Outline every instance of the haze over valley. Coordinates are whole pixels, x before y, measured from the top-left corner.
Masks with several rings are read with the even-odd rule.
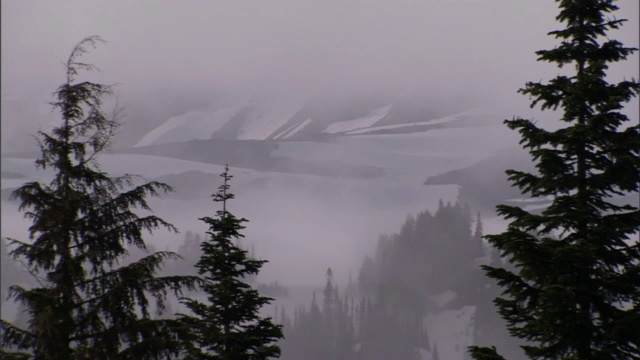
[[[507,223],[495,215],[495,205],[507,202],[532,209],[546,206],[544,202],[530,202],[507,183],[504,169],[536,171],[529,156],[518,143],[520,137],[502,123],[514,117],[533,118],[549,128],[558,128],[557,113],[529,108],[529,99],[515,92],[528,81],[546,80],[562,70],[536,62],[535,51],[554,45],[546,33],[557,27],[554,1],[391,1],[349,2],[332,1],[218,2],[193,1],[183,4],[167,1],[149,2],[64,0],[2,3],[2,121],[1,238],[28,240],[29,222],[9,195],[27,181],[51,181],[51,169],[36,169],[37,144],[34,137],[38,130],[49,131],[60,117],[49,108],[50,94],[64,81],[62,61],[76,42],[94,33],[109,41],[86,55],[86,61],[102,69],[85,79],[114,85],[116,96],[103,106],[108,110],[121,105],[121,125],[110,150],[97,158],[101,169],[111,175],[135,174],[171,185],[176,191],[149,201],[154,213],[177,227],[180,233],[157,231],[145,238],[157,250],[183,251],[189,239],[208,230],[200,219],[220,209],[211,197],[220,184],[225,165],[229,165],[235,199],[229,204],[234,215],[248,219],[242,245],[267,262],[254,282],[277,300],[264,311],[283,322],[308,309],[314,300],[321,304],[329,277],[341,296],[352,296],[352,307],[366,294],[367,273],[382,283],[392,267],[382,254],[390,248],[398,264],[415,260],[399,239],[409,238],[406,229],[419,223],[435,231],[434,239],[450,231],[448,219],[461,219],[461,239],[474,241],[474,253],[459,255],[455,244],[421,272],[427,279],[410,279],[409,285],[426,283],[420,309],[424,314],[426,346],[416,348],[421,360],[465,360],[465,349],[479,337],[472,324],[484,321],[476,310],[487,305],[476,272],[478,265],[495,260],[488,244],[478,236],[502,231]],[[639,5],[637,0],[624,0],[618,16],[630,19],[615,37],[631,47],[638,44]],[[611,79],[640,76],[638,54],[609,72]],[[9,277],[2,275],[2,318],[19,318],[17,306],[5,301]],[[636,102],[624,112],[637,122],[640,112]],[[637,194],[620,197],[620,203],[637,201]],[[467,285],[478,293],[462,291]]]

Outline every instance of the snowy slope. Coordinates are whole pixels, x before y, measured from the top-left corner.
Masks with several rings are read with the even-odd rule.
[[[314,104],[304,104],[300,102],[283,100],[272,102],[245,100],[221,104],[209,111],[193,111],[167,119],[163,123],[142,136],[135,145],[139,147],[164,143],[195,140],[206,140],[211,138],[233,140],[292,140],[325,139],[346,136],[372,134],[389,134],[427,132],[437,128],[454,127],[471,127],[482,126],[488,123],[500,124],[494,120],[502,119],[502,116],[496,116],[496,109],[473,109],[462,112],[449,113],[445,116],[436,116],[426,108],[402,103],[387,102],[383,107],[380,102],[363,104],[357,103],[351,104],[347,102],[338,106],[326,105],[320,108]]]
[[[301,107],[300,104],[286,103],[277,105],[269,104],[268,106],[262,105],[254,105],[254,109],[247,116],[244,120],[242,126],[237,135],[237,138],[243,140],[263,140],[268,138],[273,135],[276,131],[287,123],[287,121],[299,111]]]
[[[233,139],[250,140],[263,140],[268,138],[284,125],[300,108],[299,104],[290,103],[275,105],[263,105],[252,103],[242,102],[210,111],[194,111],[170,118],[144,135],[134,146],[138,147],[173,142],[180,142],[194,140],[205,140],[210,139],[218,132],[226,127],[233,130],[224,135]],[[279,136],[291,135],[302,128],[305,124],[296,128],[292,127]]]
[[[311,273],[323,274],[328,265],[335,267],[337,273],[348,274],[351,264],[361,262],[361,255],[374,246],[380,233],[385,233],[400,226],[407,214],[435,208],[439,200],[454,201],[458,195],[458,185],[423,186],[425,178],[465,167],[490,157],[496,150],[512,146],[517,140],[502,126],[442,128],[412,134],[356,135],[335,138],[328,142],[295,141],[289,139],[302,128],[312,126],[312,118],[304,118],[288,127],[279,125],[280,116],[275,125],[260,127],[258,117],[243,130],[247,136],[259,137],[278,127],[276,134],[283,142],[269,140],[269,147],[254,147],[270,152],[262,154],[265,160],[276,159],[277,169],[265,165],[242,169],[231,163],[237,195],[237,206],[251,222],[248,231],[256,237],[261,253],[272,261],[265,269],[265,276],[275,278],[277,274],[285,274],[289,282],[300,283]],[[214,210],[209,196],[216,188],[225,158],[214,164],[202,162],[212,158],[209,153],[192,155],[197,161],[139,154],[105,154],[99,158],[102,169],[114,175],[127,173],[140,174],[149,179],[160,179],[176,187],[177,192],[164,199],[152,200],[158,213],[185,230],[205,230],[197,219]],[[208,135],[239,111],[237,107],[228,107],[212,113],[192,113],[188,116],[174,118],[145,136],[139,144],[169,141],[178,128],[190,129],[187,134]],[[50,180],[51,173],[35,169],[32,159],[2,157],[2,171],[15,176],[2,176],[2,190],[8,190],[34,179]],[[24,222],[15,221],[15,216],[3,216],[3,231],[12,231],[17,236],[26,229]],[[372,116],[359,119],[357,126],[366,124],[375,129],[377,120]],[[295,106],[280,106],[273,114],[295,113]],[[333,131],[352,129],[357,123],[337,123]],[[168,246],[181,239],[179,235],[171,240],[167,237],[157,238],[159,242]],[[360,168],[377,170],[364,175],[342,170]],[[369,113],[380,117],[392,109],[388,106]],[[444,123],[454,120],[459,114],[434,120]],[[241,150],[250,150],[242,141],[236,141],[234,146]],[[283,246],[291,249],[290,255],[278,252]],[[302,268],[310,271],[292,272],[290,268]],[[3,215],[15,207],[2,208]],[[486,141],[497,137],[501,141]],[[472,116],[475,112],[462,114]]]
[[[432,349],[436,346],[440,359],[455,360],[463,360],[467,351],[467,347],[473,344],[473,329],[472,325],[475,312],[475,306],[464,306],[463,308],[455,310],[444,310],[440,312],[429,314],[425,319],[425,323],[432,345]]]
[[[287,139],[299,132],[301,130],[308,125],[313,121],[310,117],[308,119],[301,123],[292,125],[282,132],[274,136],[274,139]]]
[[[210,139],[212,135],[231,119],[243,107],[237,106],[223,109],[212,112],[191,112],[178,116],[170,118],[163,124],[149,132],[138,141],[135,146],[145,146],[153,144],[194,140],[203,139]]]
[[[391,125],[375,126],[374,127],[372,123],[370,126],[363,126],[357,129],[350,129],[344,132],[349,135],[364,134],[382,130],[386,130],[399,129],[411,127],[424,126],[428,125],[430,126],[449,123],[462,119],[469,116],[473,116],[473,113],[465,112],[466,113],[457,114],[436,119],[427,121],[419,122],[415,122]]]
[[[350,120],[336,122],[329,125],[323,132],[324,133],[334,134],[337,133],[344,133],[360,129],[369,128],[388,115],[393,105],[389,105],[387,106],[375,109],[367,116],[362,117]]]

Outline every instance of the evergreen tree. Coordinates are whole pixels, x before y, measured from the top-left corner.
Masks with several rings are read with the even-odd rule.
[[[487,275],[496,279],[505,292],[495,301],[512,335],[528,342],[523,347],[527,356],[533,359],[640,359],[640,243],[630,237],[640,229],[640,213],[637,206],[616,201],[615,197],[640,190],[640,126],[628,124],[628,117],[621,113],[623,106],[639,93],[640,85],[635,80],[607,83],[606,74],[609,64],[624,60],[636,50],[607,37],[607,32],[617,28],[624,22],[608,15],[618,9],[613,0],[558,0],[561,10],[556,19],[566,24],[564,29],[551,32],[561,42],[555,49],[538,51],[539,60],[564,65],[575,65],[575,72],[558,76],[547,83],[529,82],[520,92],[533,98],[532,107],[540,104],[542,109],[561,109],[565,127],[551,132],[538,127],[533,121],[516,118],[505,123],[522,135],[521,142],[537,163],[537,175],[508,169],[509,180],[532,198],[550,198],[550,205],[539,213],[532,213],[515,206],[500,205],[497,212],[511,221],[505,233],[486,237],[514,266],[515,270],[486,266]],[[472,348],[475,359],[500,359],[495,349]]]
[[[313,293],[311,303],[308,310],[304,307],[297,310],[293,323],[285,328],[286,339],[283,343],[282,359],[307,359],[311,360],[354,359],[357,339],[356,325],[359,321],[353,302],[348,296],[340,297],[338,287],[334,284],[333,271],[329,267],[326,273],[327,280],[324,288],[322,306],[318,305],[315,290]]]
[[[523,355],[522,349],[520,348],[521,340],[510,337],[505,321],[495,310],[494,299],[501,295],[501,290],[495,280],[487,277],[479,268],[478,271],[473,273],[473,277],[469,279],[469,284],[476,284],[475,305],[476,307],[473,324],[474,335],[474,344],[494,344],[508,359],[520,359]],[[489,247],[487,256],[482,264],[497,267],[507,265],[503,262],[498,252],[495,248]],[[475,229],[474,237],[481,241],[482,236],[482,227],[481,225]],[[481,224],[480,220],[478,215],[478,223]]]
[[[190,231],[186,231],[184,242],[178,247],[177,252],[184,261],[175,262],[172,267],[173,273],[184,275],[197,275],[197,270],[195,266],[201,255],[201,247],[202,239],[200,234],[195,234]]]
[[[333,282],[333,273],[331,268],[329,267],[326,273],[326,284],[323,293],[324,296],[322,310],[322,317],[323,337],[321,340],[323,347],[328,353],[327,360],[336,359],[337,349],[336,347],[337,343],[337,331],[339,311],[339,304],[338,291]]]
[[[0,239],[0,306],[4,305],[8,294],[8,287],[11,285],[19,284],[31,286],[37,284],[36,279],[29,275],[27,270],[23,265],[16,261],[11,257],[8,245],[4,240]]]
[[[316,292],[313,291],[311,303],[308,310],[303,306],[297,307],[292,325],[285,331],[285,339],[283,346],[282,358],[289,360],[305,359],[314,360],[324,360],[329,358],[331,354],[324,339],[326,339],[324,323],[324,316],[316,299]]]
[[[200,219],[209,225],[210,239],[202,243],[202,255],[196,266],[203,281],[202,289],[207,295],[208,303],[186,298],[180,299],[194,315],[182,315],[182,320],[189,334],[189,340],[186,344],[187,357],[191,359],[254,360],[280,357],[280,348],[274,343],[283,337],[281,327],[273,323],[270,318],[260,317],[259,310],[265,305],[270,303],[273,299],[261,295],[246,283],[246,276],[257,275],[265,260],[250,259],[247,252],[233,242],[244,236],[240,232],[246,219],[238,219],[227,210],[227,202],[235,197],[230,191],[229,181],[232,177],[227,166],[221,175],[224,180],[217,193],[212,196],[215,202],[222,202],[222,210],[217,211],[217,218],[205,217]]]
[[[179,277],[156,277],[155,273],[166,260],[178,257],[171,252],[155,252],[133,263],[123,264],[129,245],[146,251],[143,233],[161,228],[176,231],[172,225],[153,215],[139,216],[132,209],[150,210],[145,198],[172,190],[168,185],[157,182],[139,183],[138,178],[130,175],[112,177],[101,171],[96,161],[99,154],[107,149],[118,124],[116,120],[108,118],[101,109],[103,98],[112,94],[110,86],[89,82],[75,82],[80,70],[93,70],[94,66],[77,61],[79,57],[103,40],[92,35],[76,45],[66,63],[66,81],[54,93],[57,99],[51,105],[61,113],[61,124],[48,133],[39,132],[41,155],[36,162],[37,167],[53,170],[54,176],[50,183],[28,182],[13,192],[11,198],[21,200],[20,208],[32,222],[29,231],[31,242],[12,240],[11,256],[22,261],[38,282],[38,286],[27,288],[16,284],[10,288],[10,296],[21,304],[28,314],[28,327],[21,328],[4,320],[0,321],[1,358],[70,359],[144,359],[175,354],[177,320],[155,320],[150,317],[150,300],[155,300],[158,311],[163,309],[167,291],[179,292],[183,286],[192,287],[197,278]]]

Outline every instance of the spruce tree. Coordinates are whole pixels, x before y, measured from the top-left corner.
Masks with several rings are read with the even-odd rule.
[[[534,359],[640,359],[640,245],[635,237],[640,227],[640,214],[635,200],[628,204],[618,201],[626,194],[638,192],[640,180],[640,126],[632,124],[622,112],[624,104],[632,100],[640,90],[640,85],[634,79],[611,83],[606,80],[609,64],[624,60],[637,49],[625,47],[620,42],[607,37],[607,32],[619,28],[625,20],[617,19],[611,15],[618,8],[612,0],[557,0],[561,9],[556,19],[567,27],[548,33],[561,41],[555,49],[538,51],[539,60],[571,67],[567,75],[559,75],[547,83],[529,82],[520,92],[532,98],[532,108],[540,104],[542,109],[559,110],[564,127],[551,131],[538,127],[534,121],[518,118],[506,121],[507,126],[519,132],[522,138],[521,143],[528,150],[536,163],[537,173],[533,174],[512,170],[507,171],[510,181],[532,198],[549,199],[550,204],[540,212],[530,212],[516,206],[499,205],[498,213],[510,221],[506,232],[486,237],[515,268],[484,267],[489,276],[496,279],[504,291],[495,301],[500,313],[507,322],[510,333],[528,344],[522,347],[528,357]],[[475,347],[470,350],[476,359],[501,359],[495,349]]]
[[[261,295],[246,282],[246,277],[258,274],[265,260],[251,259],[246,251],[233,242],[243,237],[241,232],[247,219],[237,218],[227,210],[227,202],[235,197],[230,191],[229,181],[232,177],[227,166],[221,175],[224,181],[216,194],[212,195],[214,202],[222,202],[222,210],[217,211],[217,217],[205,217],[200,219],[209,225],[209,240],[202,242],[202,255],[196,266],[203,281],[202,289],[207,295],[208,302],[204,303],[194,299],[182,298],[181,300],[193,314],[183,314],[181,319],[189,334],[189,340],[186,344],[186,355],[188,359],[256,360],[280,357],[280,348],[274,343],[283,337],[281,325],[275,325],[269,317],[261,317],[259,312],[262,307],[270,303],[272,299]]]
[[[36,162],[37,167],[51,170],[55,177],[47,184],[36,181],[27,183],[13,192],[12,198],[21,201],[20,208],[31,222],[29,233],[31,241],[11,240],[13,257],[22,261],[38,282],[37,286],[29,288],[17,285],[10,287],[10,296],[27,311],[28,327],[21,328],[4,320],[0,321],[1,358],[70,359],[149,359],[172,354],[178,342],[174,330],[178,324],[176,320],[153,320],[150,313],[154,304],[159,311],[163,309],[167,291],[179,291],[184,286],[193,287],[195,278],[179,277],[156,277],[155,273],[167,259],[174,259],[176,255],[169,252],[156,252],[128,265],[121,265],[129,245],[145,250],[144,232],[165,228],[174,232],[174,226],[151,214],[146,198],[172,190],[168,185],[157,182],[140,183],[140,179],[130,175],[112,177],[100,170],[97,161],[99,154],[108,148],[118,124],[116,119],[108,118],[101,108],[104,98],[113,92],[110,86],[89,82],[75,82],[80,71],[96,69],[91,65],[79,62],[79,57],[103,40],[93,35],[84,39],[74,47],[66,63],[66,81],[54,93],[56,99],[51,105],[61,113],[61,123],[49,133],[39,132],[38,137],[41,153]],[[147,211],[146,215],[140,216],[133,212],[135,208]]]

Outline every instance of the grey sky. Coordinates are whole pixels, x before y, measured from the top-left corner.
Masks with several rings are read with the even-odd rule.
[[[517,89],[527,81],[549,78],[558,72],[552,65],[536,63],[534,51],[554,46],[554,41],[545,33],[560,27],[553,21],[558,8],[552,0],[489,0],[355,1],[320,0],[314,1],[254,1],[44,0],[2,0],[2,109],[3,151],[19,125],[33,131],[50,116],[47,101],[51,92],[64,80],[62,63],[75,43],[89,35],[101,35],[107,42],[86,58],[101,68],[100,81],[123,84],[117,89],[123,103],[140,102],[154,106],[153,95],[164,89],[189,95],[211,89],[224,89],[253,93],[268,93],[276,98],[328,93],[347,94],[382,89],[399,92],[419,86],[427,92],[462,94],[495,103],[511,101]],[[611,35],[629,45],[638,45],[638,0],[619,1],[622,10],[616,15],[630,20],[622,30]],[[638,55],[621,69],[612,73],[638,77]],[[526,99],[521,99],[526,110]]]

